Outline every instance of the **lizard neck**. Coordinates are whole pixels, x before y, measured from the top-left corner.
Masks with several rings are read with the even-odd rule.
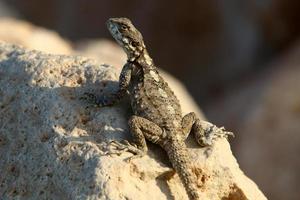
[[[147,69],[145,68],[151,69],[155,68],[153,61],[149,55],[146,49],[143,50],[143,51],[134,61],[140,65],[144,68]]]
[[[122,47],[127,55],[127,60],[131,62],[133,62],[137,60],[145,54],[146,51],[147,53],[145,46],[143,45],[136,47],[133,48],[133,47],[126,45],[122,45]]]

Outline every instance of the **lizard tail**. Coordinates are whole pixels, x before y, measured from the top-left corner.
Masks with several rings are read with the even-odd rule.
[[[172,164],[173,167],[178,174],[185,188],[190,200],[198,200],[200,199],[199,192],[198,194],[199,189],[197,186],[197,179],[196,175],[192,172],[191,162],[190,157],[188,153],[187,148],[184,142],[176,139],[171,141],[166,145],[164,147]]]

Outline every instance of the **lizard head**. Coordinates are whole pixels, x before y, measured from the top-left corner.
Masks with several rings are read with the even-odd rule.
[[[145,48],[145,47],[141,33],[135,28],[129,19],[125,18],[110,18],[107,22],[107,27],[109,30],[111,34],[121,47],[123,48],[127,55],[129,60],[132,61],[139,57],[143,52]]]

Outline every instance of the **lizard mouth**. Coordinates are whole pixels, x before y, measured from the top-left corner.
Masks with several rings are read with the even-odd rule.
[[[120,34],[116,24],[115,24],[110,20],[108,20],[106,24],[107,24],[107,27],[109,31],[110,31],[112,35],[119,34]]]
[[[122,46],[123,46],[122,38],[124,37],[122,35],[118,28],[118,25],[113,22],[114,21],[110,19],[106,22],[107,26],[107,27],[114,39]]]

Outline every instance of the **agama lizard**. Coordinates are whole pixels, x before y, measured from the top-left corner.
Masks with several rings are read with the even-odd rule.
[[[233,133],[227,132],[222,128],[218,128],[210,123],[199,119],[193,111],[183,117],[180,104],[177,98],[168,85],[160,75],[157,69],[147,51],[141,34],[133,25],[129,19],[125,18],[110,18],[107,22],[107,26],[111,34],[118,43],[125,51],[128,59],[122,70],[119,80],[119,88],[117,92],[105,97],[97,97],[92,94],[87,94],[89,98],[93,98],[95,103],[100,106],[107,106],[115,104],[119,100],[126,94],[130,93],[131,105],[134,114],[129,121],[129,127],[134,139],[134,146],[141,152],[147,152],[147,147],[146,140],[159,145],[166,151],[172,165],[175,170],[178,174],[185,188],[190,199],[195,200],[200,199],[196,182],[196,176],[192,173],[191,160],[185,142],[190,132],[194,133],[197,142],[202,146],[212,145],[213,140],[218,137],[226,137]],[[128,142],[127,145],[133,145]]]

